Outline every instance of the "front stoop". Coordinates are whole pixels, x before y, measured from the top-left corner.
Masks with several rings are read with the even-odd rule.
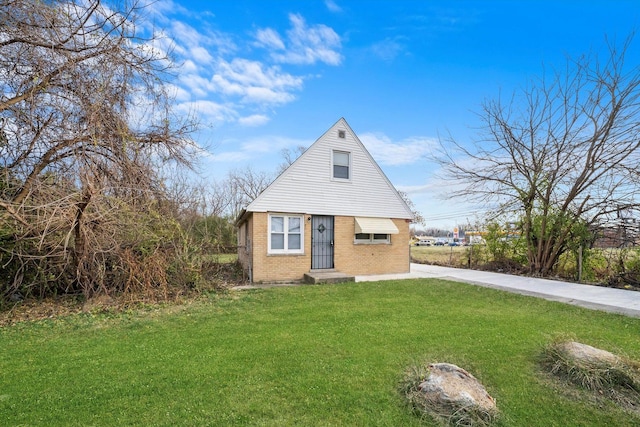
[[[304,282],[308,284],[323,284],[336,283],[351,282],[355,282],[355,276],[350,276],[338,271],[332,270],[317,270],[304,274]]]

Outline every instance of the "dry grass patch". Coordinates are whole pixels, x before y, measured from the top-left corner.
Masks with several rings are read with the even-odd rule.
[[[411,246],[411,257],[413,262],[428,264],[455,266],[461,266],[466,265],[466,247],[458,246]]]
[[[475,377],[457,366],[446,363],[423,364],[409,366],[399,386],[399,392],[409,407],[419,416],[424,419],[428,418],[443,426],[490,426],[498,419],[498,412],[495,401]]]
[[[613,353],[571,340],[557,340],[546,346],[542,353],[541,362],[544,369],[558,379],[592,393],[594,397],[599,398],[604,397],[629,410],[640,413],[640,363],[622,356]]]

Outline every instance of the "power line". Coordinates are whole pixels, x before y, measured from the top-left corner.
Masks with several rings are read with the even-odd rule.
[[[461,217],[465,217],[474,216],[480,214],[484,214],[488,211],[482,210],[461,210],[459,211],[454,211],[440,214],[432,215],[425,215],[424,217],[425,221],[434,221],[452,219],[457,219]]]

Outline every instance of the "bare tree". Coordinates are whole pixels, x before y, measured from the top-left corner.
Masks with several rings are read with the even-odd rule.
[[[608,57],[601,60],[591,55],[568,61],[566,69],[534,83],[506,102],[500,99],[485,101],[480,116],[485,125],[485,132],[474,144],[466,145],[450,138],[442,142],[444,155],[441,159],[447,176],[461,186],[453,195],[497,207],[497,214],[514,214],[521,219],[521,232],[526,241],[531,273],[545,275],[552,271],[561,254],[567,251],[576,234],[584,235],[585,228],[613,215],[621,208],[639,207],[640,149],[640,68],[635,60],[630,66],[624,61],[632,41],[630,37],[620,48],[608,43]]]
[[[424,216],[422,214],[417,208],[407,193],[402,191],[398,191],[398,193],[410,209],[414,217],[412,223],[417,224],[424,226],[425,222]]]
[[[255,171],[252,167],[248,166],[243,169],[232,170],[228,175],[223,186],[225,190],[219,193],[229,195],[228,209],[231,217],[234,218],[265,189],[266,189],[275,178],[282,173],[308,149],[300,144],[293,149],[285,148],[280,151],[283,161],[278,167],[275,175],[262,171]]]
[[[283,148],[280,152],[284,162],[280,164],[278,170],[278,174],[282,173],[306,151],[307,147],[299,145],[292,149],[287,148]]]
[[[66,289],[75,288],[89,294],[104,289],[107,257],[115,256],[127,238],[136,239],[134,230],[145,228],[139,214],[162,208],[158,203],[164,196],[164,187],[157,172],[166,163],[191,165],[190,144],[187,137],[196,124],[172,115],[171,101],[164,89],[170,60],[153,46],[153,37],[140,39],[138,20],[145,6],[137,1],[105,4],[100,0],[74,1],[0,0],[0,115],[3,125],[3,137],[0,143],[0,215],[5,233],[12,238],[11,244],[1,245],[4,267],[11,270],[12,282],[2,290],[6,293],[30,289],[23,279],[27,270],[44,272],[40,277],[30,277],[31,282],[55,282]],[[123,261],[121,257],[108,263],[113,266]]]
[[[230,171],[226,181],[231,200],[229,209],[230,216],[235,219],[240,213],[250,203],[273,181],[273,177],[269,174],[265,172],[260,172],[253,170],[250,166],[240,170],[234,170]]]

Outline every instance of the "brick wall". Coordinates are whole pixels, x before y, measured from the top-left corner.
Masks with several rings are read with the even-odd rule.
[[[391,242],[387,244],[354,244],[355,222],[353,217],[335,216],[334,263],[336,270],[350,275],[359,275],[409,272],[409,223],[402,219],[393,220],[400,233],[391,236]],[[302,280],[304,274],[310,271],[311,261],[311,224],[307,219],[311,215],[304,215],[304,254],[296,255],[269,255],[267,250],[268,240],[268,213],[254,213],[249,219],[250,260],[248,262],[253,270],[253,281],[257,283],[264,282],[286,282]]]
[[[394,223],[399,230],[399,234],[390,235],[390,244],[354,244],[355,222],[354,217],[335,217],[335,269],[350,275],[362,275],[396,273],[408,273],[410,268],[409,251],[409,224],[403,219],[393,219]]]
[[[268,254],[268,213],[253,213],[253,281],[258,283],[263,282],[282,282],[301,281],[305,273],[309,272],[311,263],[311,246],[310,221],[305,220],[308,216],[304,216],[304,254],[286,255],[274,254]]]

